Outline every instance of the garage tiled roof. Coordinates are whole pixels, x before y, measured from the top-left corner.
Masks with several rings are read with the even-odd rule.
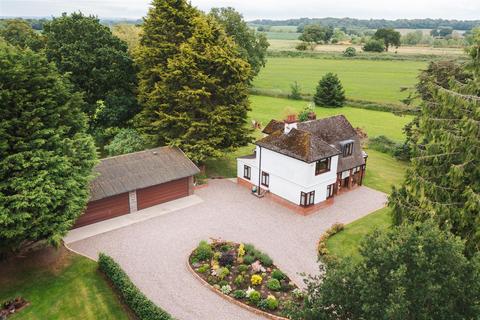
[[[103,159],[94,169],[97,176],[90,184],[90,201],[98,200],[123,193],[156,185],[194,175],[200,172],[196,165],[179,149],[175,147],[161,147],[152,149]]]

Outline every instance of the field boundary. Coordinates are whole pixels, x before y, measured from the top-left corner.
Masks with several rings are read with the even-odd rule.
[[[319,51],[315,52],[307,51],[279,50],[267,50],[267,57],[276,58],[303,58],[326,59],[353,60],[392,61],[426,61],[453,60],[462,62],[467,60],[466,55],[446,55],[424,54],[412,54],[378,53],[373,53],[357,52],[356,56],[352,57],[345,57],[342,52],[326,52]]]
[[[405,105],[399,104],[387,103],[383,103],[365,100],[346,98],[346,105],[351,106],[349,107],[364,109],[378,111],[412,115],[416,114],[416,108],[409,107]],[[252,95],[266,96],[276,98],[289,99],[289,94],[282,91],[277,90],[273,89],[264,89],[252,87],[248,92]],[[313,98],[311,94],[301,94],[301,100],[304,101],[313,102],[312,100]]]

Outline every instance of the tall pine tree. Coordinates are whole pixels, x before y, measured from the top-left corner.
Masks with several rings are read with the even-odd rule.
[[[432,218],[441,226],[466,240],[466,248],[468,255],[480,250],[480,84],[477,68],[474,77],[465,84],[452,79],[447,89],[432,81],[428,86],[431,98],[424,100],[418,120],[418,126],[411,132],[413,144],[412,149],[413,158],[411,167],[407,172],[404,184],[399,188],[394,190],[388,202],[393,209],[394,220],[397,224],[407,221],[422,221]]]
[[[21,50],[0,44],[0,228],[0,252],[14,249],[28,243],[44,239],[57,244],[84,210],[88,197],[88,186],[96,157],[95,148],[91,137],[86,134],[86,118],[81,110],[84,103],[80,94],[74,92],[69,81],[58,72],[53,64],[48,63],[44,55],[34,53],[29,50]]]
[[[211,157],[218,157],[224,152],[246,144],[251,141],[246,123],[247,113],[249,109],[248,94],[249,64],[241,58],[233,41],[216,21],[193,8],[184,1],[168,1],[155,1],[147,17],[137,60],[141,68],[140,79],[140,91],[143,109],[137,118],[137,126],[140,131],[150,137],[155,144],[179,146],[193,161],[202,162]]]

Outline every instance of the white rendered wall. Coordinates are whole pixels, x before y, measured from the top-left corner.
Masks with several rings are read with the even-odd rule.
[[[316,176],[315,173],[315,162],[310,164],[278,153],[261,147],[261,162],[262,160],[261,170],[269,174],[270,178],[269,187],[261,187],[275,194],[296,204],[300,204],[300,198],[301,192],[307,193],[315,190],[315,204],[319,203],[326,200],[327,192],[327,186],[336,182],[336,173],[338,161],[338,156],[332,157],[330,171]],[[237,159],[237,177],[243,179],[244,165],[251,166],[251,180],[244,179],[255,185],[258,185],[259,174],[258,173],[258,164],[260,156],[260,147],[256,146],[256,159]]]

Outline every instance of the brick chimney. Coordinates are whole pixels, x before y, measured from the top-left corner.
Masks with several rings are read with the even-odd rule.
[[[291,114],[287,116],[287,117],[284,121],[285,126],[284,128],[284,132],[285,134],[289,133],[292,128],[297,128],[297,122],[298,122],[297,118],[295,114]]]

